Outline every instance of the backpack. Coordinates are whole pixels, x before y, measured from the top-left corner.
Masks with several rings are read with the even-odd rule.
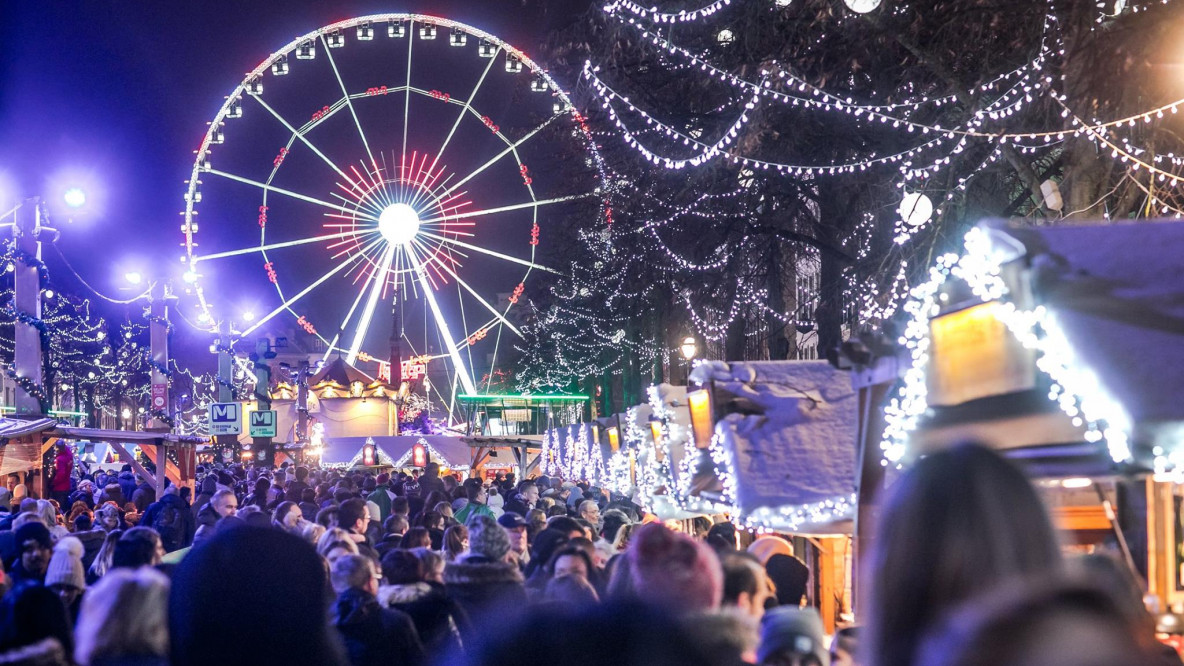
[[[169,552],[179,549],[182,545],[183,538],[181,517],[179,511],[171,502],[162,506],[153,519],[151,527],[159,533],[164,549]]]

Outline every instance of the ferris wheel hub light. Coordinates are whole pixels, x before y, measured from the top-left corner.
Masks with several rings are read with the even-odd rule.
[[[390,243],[400,245],[409,244],[420,228],[420,218],[415,209],[406,203],[396,203],[384,208],[379,217],[378,225],[380,234]]]

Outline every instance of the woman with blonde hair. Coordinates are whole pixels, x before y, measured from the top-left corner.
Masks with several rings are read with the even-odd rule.
[[[349,533],[340,528],[328,528],[317,542],[317,552],[331,564],[339,557],[344,554],[360,554],[357,545],[350,537]]]
[[[324,535],[327,530],[325,526],[315,522],[306,522],[302,532],[302,537],[315,547],[318,543],[320,538]]]
[[[443,541],[443,551],[446,561],[450,563],[454,562],[469,549],[469,531],[465,526],[457,524],[450,527],[445,531]]]
[[[92,585],[105,575],[112,567],[115,549],[117,543],[123,534],[122,530],[116,529],[107,533],[104,541],[87,572],[87,584]]]
[[[107,574],[83,597],[76,633],[75,661],[82,666],[96,666],[101,664],[124,663],[164,666],[168,664],[168,631],[167,614],[169,590],[169,579],[156,570],[145,567],[137,569],[116,569]]]

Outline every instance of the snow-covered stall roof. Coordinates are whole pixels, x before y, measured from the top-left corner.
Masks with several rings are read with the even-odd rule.
[[[704,384],[710,380],[716,405],[730,412],[717,421],[715,428],[716,455],[728,463],[722,470],[726,497],[730,497],[742,519],[749,525],[799,533],[849,533],[851,512],[854,502],[858,421],[857,397],[851,385],[850,375],[822,361],[731,362],[700,363],[691,378]]]

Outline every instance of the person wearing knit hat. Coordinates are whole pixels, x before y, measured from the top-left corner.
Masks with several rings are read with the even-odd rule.
[[[496,520],[484,515],[475,515],[467,524],[469,531],[469,555],[480,557],[493,561],[504,560],[510,549],[510,540],[505,530]]]
[[[10,573],[14,588],[25,582],[32,581],[43,584],[51,554],[52,542],[49,530],[44,524],[38,521],[30,521],[20,526],[14,533],[14,541],[18,554],[18,558]]]
[[[473,629],[482,626],[482,619],[495,611],[499,614],[498,622],[506,622],[506,609],[521,609],[527,605],[527,597],[522,576],[515,562],[509,561],[510,541],[505,529],[489,516],[478,513],[466,523],[469,530],[469,552],[444,569],[444,582],[447,594],[464,610],[471,620],[462,630],[461,639],[466,643],[476,638]]]
[[[723,576],[721,566],[715,553],[707,546],[684,534],[673,531],[658,522],[641,526],[633,535],[625,558],[633,588],[639,599],[681,614],[696,611],[706,611],[718,608],[721,602],[723,590]]]
[[[781,537],[770,535],[758,537],[747,549],[747,552],[751,554],[759,560],[762,566],[765,566],[773,555],[778,554],[794,556],[794,550],[792,544]]]
[[[823,623],[816,609],[808,608],[779,607],[765,613],[760,623],[760,641],[756,654],[758,664],[769,664],[796,663],[820,666],[830,666],[830,657],[825,644]]]
[[[86,587],[85,574],[82,562],[84,547],[80,540],[71,536],[63,537],[54,547],[45,576],[45,584],[61,598],[72,618],[76,619],[78,615],[80,598]]]

